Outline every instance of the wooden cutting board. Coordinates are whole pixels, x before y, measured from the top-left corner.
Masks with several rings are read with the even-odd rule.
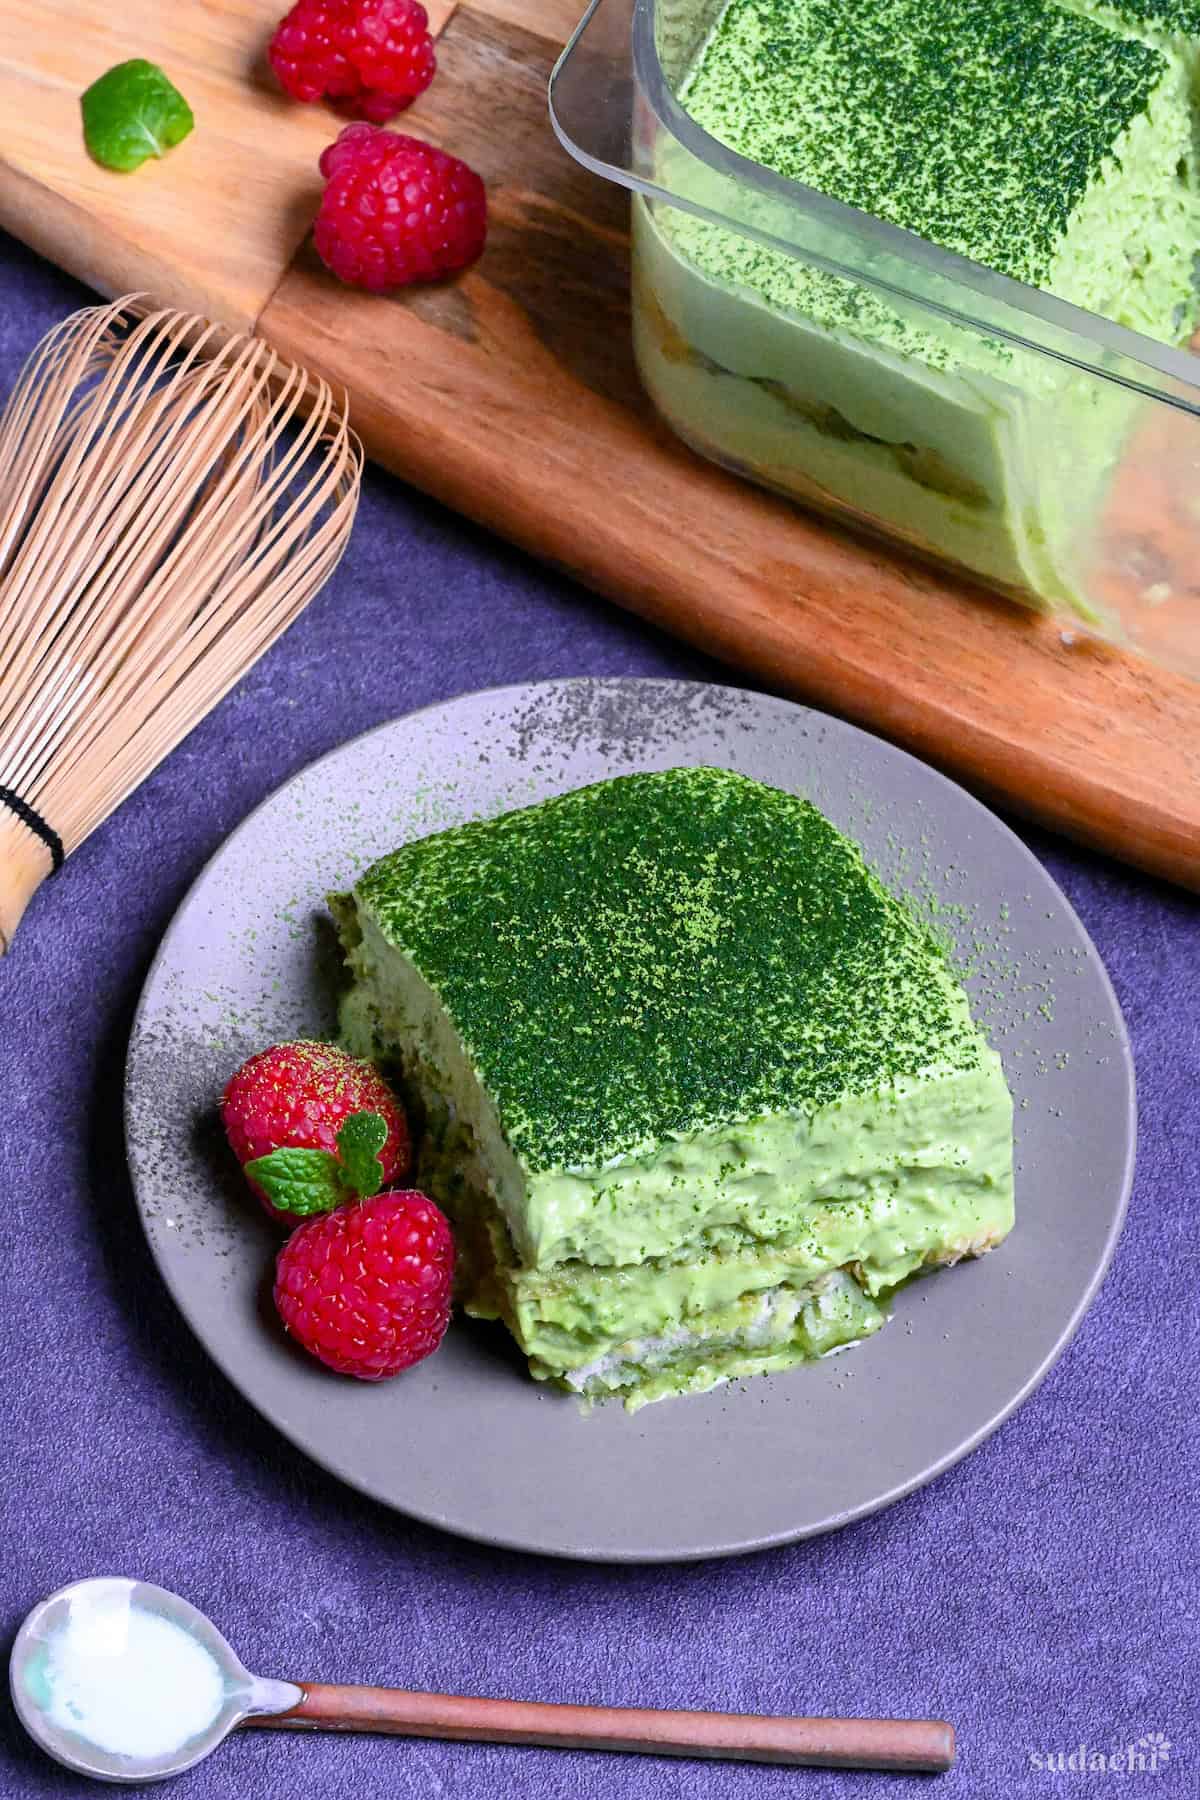
[[[861,545],[698,460],[655,421],[638,387],[629,348],[625,196],[577,167],[559,148],[547,121],[546,78],[582,0],[435,0],[440,73],[402,125],[466,156],[488,181],[492,227],[484,261],[455,284],[384,299],[339,289],[305,241],[319,190],[315,159],[340,122],[325,109],[294,106],[275,91],[263,52],[281,0],[10,0],[0,5],[0,223],[107,295],[139,289],[252,329],[349,390],[355,422],[371,453],[397,473],[667,629],[764,681],[876,728],[1011,808],[1176,881],[1200,888],[1200,685],[1104,647],[1066,647],[1050,624],[877,548]],[[161,63],[194,105],[197,131],[165,160],[125,177],[99,170],[82,150],[77,97],[110,64],[137,54]]]

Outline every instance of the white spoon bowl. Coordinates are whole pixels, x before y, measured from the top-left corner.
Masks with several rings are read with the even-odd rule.
[[[10,1683],[15,1710],[26,1730],[49,1756],[72,1771],[108,1782],[132,1785],[156,1781],[181,1773],[207,1757],[234,1728],[250,1717],[287,1712],[304,1698],[301,1689],[292,1683],[262,1679],[249,1672],[211,1621],[188,1601],[158,1586],[123,1577],[102,1577],[76,1582],[55,1592],[30,1610],[17,1635],[10,1658]]]

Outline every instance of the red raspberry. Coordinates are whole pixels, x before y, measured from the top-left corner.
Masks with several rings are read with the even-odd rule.
[[[231,1148],[242,1165],[283,1147],[337,1151],[337,1133],[350,1114],[371,1110],[383,1117],[389,1131],[379,1155],[384,1185],[405,1177],[411,1164],[410,1139],[405,1113],[375,1067],[330,1044],[299,1040],[267,1048],[248,1059],[229,1081],[221,1101],[222,1119]],[[250,1184],[271,1216],[290,1227],[297,1223],[295,1214],[285,1213],[272,1206],[253,1179]]]
[[[302,102],[312,102],[324,97],[352,99],[361,92],[361,82],[341,48],[341,23],[347,0],[300,0],[277,25],[267,52],[276,75],[286,92]]]
[[[378,291],[445,276],[472,264],[482,252],[486,235],[486,196],[482,180],[462,161],[416,139],[360,124],[346,127],[322,155],[319,166],[328,181],[314,227],[316,248],[329,269],[345,283]]]
[[[425,9],[417,0],[299,0],[276,28],[267,54],[282,86],[293,97],[306,103],[326,97],[365,117],[383,123],[408,106],[432,81],[437,60]]]
[[[389,1378],[431,1354],[439,1346],[449,1320],[455,1251],[449,1225],[438,1207],[422,1193],[392,1190],[309,1219],[294,1232],[278,1253],[274,1293],[275,1303],[286,1330],[310,1353],[336,1372],[371,1381]]]
[[[364,92],[363,116],[380,121],[403,109],[432,82],[436,67],[435,45],[428,29],[428,15],[418,0],[351,0],[343,30],[344,52],[360,78]],[[389,101],[393,102],[389,112],[379,110]]]

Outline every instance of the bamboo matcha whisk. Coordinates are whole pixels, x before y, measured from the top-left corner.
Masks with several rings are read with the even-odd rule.
[[[179,312],[150,309],[136,298],[80,311],[47,336],[29,361],[0,421],[0,951],[4,950],[33,892],[210,709],[298,614],[334,568],[346,544],[357,501],[363,455],[329,386],[281,360],[267,345]]]

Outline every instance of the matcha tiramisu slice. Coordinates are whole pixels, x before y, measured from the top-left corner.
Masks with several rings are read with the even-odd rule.
[[[705,131],[745,158],[945,249],[1167,343],[1182,342],[1198,315],[1192,265],[1200,238],[1200,185],[1194,120],[1200,9],[1195,0],[894,0],[728,0],[679,83],[680,104]],[[637,201],[634,211],[635,340],[644,381],[665,415],[695,446],[798,498],[887,532],[1035,603],[1097,618],[1087,592],[1096,518],[1136,406],[1131,390],[1078,368],[1089,351],[1058,336],[1059,360],[952,317],[978,305],[967,287],[881,258],[875,268],[892,289],[854,280],[700,215]],[[691,157],[664,131],[656,151],[660,181],[706,203]],[[857,266],[868,253],[849,228],[813,231],[813,247]],[[1017,318],[1017,334],[1033,338],[1047,328]]]
[[[858,850],[808,802],[723,770],[698,768],[622,777],[487,821],[459,827],[400,848],[334,903],[353,978],[343,1023],[354,1048],[398,1060],[423,1128],[419,1180],[455,1221],[469,1310],[505,1319],[537,1374],[586,1393],[620,1392],[634,1402],[804,1360],[880,1327],[886,1291],[920,1267],[985,1251],[1012,1226],[1011,1102],[998,1059],[971,1020],[966,997],[943,951],[867,869]]]

